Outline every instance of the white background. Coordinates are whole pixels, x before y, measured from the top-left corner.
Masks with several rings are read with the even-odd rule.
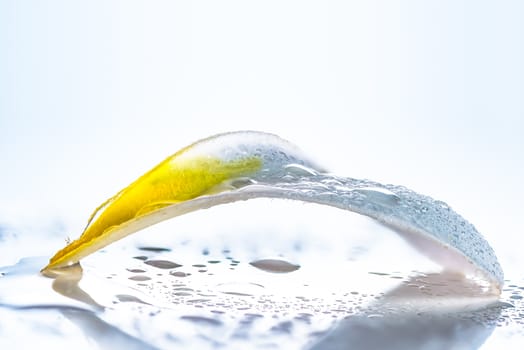
[[[15,227],[58,221],[76,238],[93,208],[168,155],[198,139],[223,131],[250,129],[273,132],[297,144],[335,174],[403,185],[447,202],[480,230],[494,247],[507,273],[521,273],[524,260],[521,256],[524,164],[524,3],[520,1],[147,1],[48,1],[0,1],[0,225]]]

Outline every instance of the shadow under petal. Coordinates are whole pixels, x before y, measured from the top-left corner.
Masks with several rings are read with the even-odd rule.
[[[496,324],[488,320],[496,320],[504,307],[486,288],[456,274],[445,272],[441,274],[436,274],[415,276],[399,287],[391,291],[357,315],[350,316],[339,323],[320,340],[311,346],[311,350],[328,349],[428,349],[478,349],[492,333]]]

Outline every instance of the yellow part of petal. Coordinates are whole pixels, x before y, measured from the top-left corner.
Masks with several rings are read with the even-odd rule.
[[[205,194],[223,190],[220,186],[224,181],[252,174],[262,167],[262,159],[255,157],[248,157],[230,161],[226,161],[210,157],[199,157],[180,160],[179,152],[161,163],[119,193],[102,204],[93,214],[80,238],[72,242],[53,256],[43,271],[66,266],[76,263],[82,258],[107,245],[133,232],[119,233],[119,227],[124,226],[135,219],[145,217],[167,206],[192,199]]]

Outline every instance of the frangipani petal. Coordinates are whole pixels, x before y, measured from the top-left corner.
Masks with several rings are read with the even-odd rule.
[[[375,182],[334,176],[326,173],[306,157],[294,146],[275,135],[260,132],[244,131],[217,135],[194,143],[171,156],[96,209],[80,238],[72,242],[53,256],[43,272],[71,265],[90,254],[132,233],[161,221],[193,211],[235,201],[261,197],[282,198],[323,204],[359,213],[375,219],[392,229],[421,252],[448,270],[479,277],[486,281],[499,293],[503,282],[503,272],[491,247],[474,227],[444,203],[416,193],[401,186],[383,185]]]

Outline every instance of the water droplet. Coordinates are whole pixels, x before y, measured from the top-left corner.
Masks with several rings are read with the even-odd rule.
[[[171,250],[170,248],[156,247],[140,247],[137,249],[144,251],[154,252],[157,253],[166,252],[170,252]]]
[[[147,271],[140,269],[139,269],[126,269],[130,272],[135,273],[143,273]]]
[[[144,262],[144,263],[151,266],[162,269],[171,269],[179,267],[183,266],[182,265],[166,260],[148,260]]]
[[[368,272],[368,274],[371,274],[381,276],[386,276],[390,275],[388,273],[376,272]]]
[[[255,183],[257,182],[252,179],[245,177],[243,178],[239,178],[231,180],[228,184],[232,187],[236,189],[239,189],[250,185],[257,184]]]
[[[251,262],[249,264],[259,269],[267,272],[278,273],[287,273],[295,271],[299,269],[300,265],[293,264],[287,261],[278,259],[262,259]]]
[[[180,271],[174,271],[176,272],[171,272],[170,274],[176,277],[186,277],[190,275],[190,274]]]
[[[146,281],[151,280],[151,278],[146,276],[140,275],[137,275],[129,277],[130,280],[137,281]]]
[[[226,291],[227,292],[222,292],[223,294],[239,296],[252,296],[252,294],[238,292]]]
[[[133,302],[150,305],[151,304],[147,303],[136,297],[131,295],[121,294],[115,296],[118,300],[120,302]]]
[[[378,187],[373,187],[369,188],[363,188],[355,189],[354,192],[361,194],[365,196],[370,200],[374,202],[383,204],[388,206],[396,204],[400,199],[396,194],[392,192],[387,189]]]
[[[318,175],[318,172],[313,169],[310,168],[300,164],[289,164],[284,167],[288,172],[294,175],[301,176],[313,176]]]

